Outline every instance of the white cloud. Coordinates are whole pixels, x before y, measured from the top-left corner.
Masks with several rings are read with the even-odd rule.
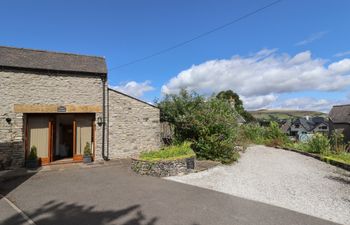
[[[229,59],[211,60],[198,65],[194,65],[190,68],[183,71],[168,81],[162,88],[162,94],[176,93],[182,88],[195,91],[202,94],[209,94],[229,89],[236,91],[243,99],[246,107],[251,109],[267,107],[277,100],[278,94],[285,93],[308,91],[339,91],[344,89],[350,85],[350,59],[344,59],[333,63],[327,66],[326,60],[313,58],[310,51],[301,52],[293,56],[283,53],[279,53],[275,50],[269,50],[265,49],[247,57],[237,55]]]
[[[296,43],[295,45],[297,46],[306,45],[315,41],[322,38],[323,37],[329,32],[327,31],[320,31],[322,32],[315,33],[311,35],[305,39],[301,41]]]
[[[334,104],[335,105],[347,103],[343,100],[337,100],[319,99],[308,97],[302,97],[300,98],[293,98],[285,100],[281,102],[277,103],[275,108],[291,109],[304,110],[312,110],[317,111],[324,112],[328,113]]]
[[[345,52],[340,52],[335,54],[334,57],[342,57],[350,55],[350,51],[343,51]]]
[[[350,59],[344,59],[333,63],[328,66],[329,69],[332,70],[337,73],[346,73],[350,72]]]
[[[116,86],[110,86],[110,88],[115,89],[126,94],[133,96],[138,98],[143,96],[145,92],[146,92],[154,90],[154,87],[152,86],[150,81],[145,81],[140,83],[133,81],[129,81],[131,82],[123,83],[122,83]]]
[[[270,95],[257,96],[247,97],[241,96],[242,100],[244,103],[245,108],[249,110],[252,109],[259,109],[268,107],[272,103],[273,103],[277,100],[277,96],[273,94],[268,94]]]

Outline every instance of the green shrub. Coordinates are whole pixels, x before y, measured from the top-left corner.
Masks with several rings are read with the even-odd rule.
[[[181,143],[187,140],[193,140],[198,138],[198,132],[196,128],[195,121],[195,115],[193,114],[200,112],[204,104],[205,106],[205,98],[201,96],[194,92],[188,92],[182,89],[178,95],[173,94],[164,96],[166,97],[163,100],[157,104],[160,109],[161,115],[161,121],[165,121],[171,123],[174,128],[174,143]]]
[[[287,135],[282,132],[277,122],[270,122],[270,126],[267,128],[266,133],[266,137],[265,144],[269,146],[276,147],[283,147],[287,146],[290,142],[290,141]]]
[[[92,155],[90,143],[88,142],[86,142],[86,144],[84,148],[84,155],[87,156],[91,156]]]
[[[341,152],[337,153],[328,152],[328,153],[322,155],[326,158],[345,163],[350,164],[350,153],[345,152]]]
[[[161,110],[162,120],[172,123],[174,127],[175,138],[174,143],[181,143],[185,141],[192,141],[192,147],[198,157],[204,159],[216,160],[225,163],[231,162],[236,158],[234,148],[238,133],[238,127],[236,117],[237,113],[232,105],[226,100],[220,99],[213,97],[206,99],[202,96],[182,90],[179,95],[167,95],[164,100],[158,104]]]
[[[224,140],[220,140],[220,137],[219,137],[215,135],[211,135],[213,136],[208,136],[201,138],[193,144],[193,147],[195,152],[199,159],[207,159],[217,161],[219,161],[225,164],[228,164],[237,160],[238,159],[237,155],[238,153],[234,148],[234,142],[228,139]]]
[[[248,144],[251,144],[251,141],[246,137],[244,131],[245,133],[244,127],[243,129],[243,125],[239,126],[238,125],[237,137],[235,141],[236,145],[236,146],[240,146],[243,147],[243,151],[247,149],[246,148],[250,145]]]
[[[185,142],[183,143],[178,145],[174,145],[168,146],[160,150],[154,151],[149,151],[141,152],[140,155],[140,159],[145,160],[151,160],[174,159],[178,159],[191,157],[195,156],[195,154],[191,148],[191,143],[189,142]]]
[[[264,144],[268,146],[274,147],[278,146],[283,147],[285,147],[291,144],[291,143],[287,135],[282,132],[276,122],[270,122],[270,126],[268,127],[263,127],[257,124],[249,124],[242,126],[243,131],[244,135],[251,143],[258,144]]]
[[[37,152],[37,147],[33,145],[31,148],[30,152],[28,156],[28,160],[36,160],[38,159]]]
[[[317,133],[313,135],[313,136],[306,144],[306,151],[310,152],[311,153],[315,153],[326,154],[330,152],[331,148],[330,144],[330,140],[325,136],[321,134]]]
[[[306,152],[308,151],[308,144],[303,142],[294,142],[296,143],[292,143],[289,145],[285,147],[287,147],[298,150]]]
[[[290,147],[301,151],[313,153],[318,154],[325,158],[326,159],[331,159],[337,161],[339,161],[345,163],[350,164],[350,153],[348,153],[344,151],[331,150],[332,148],[332,139],[329,140],[327,137],[321,134],[315,134],[309,141],[305,143],[299,142],[294,143],[289,146]]]
[[[257,124],[245,124],[240,127],[241,132],[241,136],[240,139],[242,138],[246,138],[247,141],[251,143],[258,144],[264,144],[266,139],[266,128],[263,127]]]
[[[337,153],[345,152],[346,150],[346,146],[347,146],[344,140],[344,136],[342,132],[339,130],[334,130],[330,138],[330,142],[332,151],[336,152]]]
[[[235,115],[235,111],[228,102],[217,98],[211,98],[201,109],[201,111],[195,113],[195,126],[198,133],[198,138],[194,139],[192,147],[196,154],[199,158],[220,161],[223,163],[229,163],[235,161],[235,151],[234,149],[238,133],[238,127]]]

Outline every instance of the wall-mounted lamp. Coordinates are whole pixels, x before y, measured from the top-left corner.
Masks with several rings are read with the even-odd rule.
[[[12,119],[11,118],[7,118],[5,119],[8,124],[11,124]]]
[[[102,117],[98,117],[97,119],[97,123],[100,127],[103,123],[103,121]]]

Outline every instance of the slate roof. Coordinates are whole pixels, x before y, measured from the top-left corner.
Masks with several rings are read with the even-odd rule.
[[[310,119],[314,122],[312,123],[318,124],[320,124],[327,121],[325,119],[324,117],[313,117]]]
[[[293,121],[292,123],[294,124],[298,124],[304,127],[306,131],[310,132],[311,131],[317,127],[319,125],[323,123],[323,124],[328,125],[328,122],[324,119],[326,118],[320,117],[312,117],[314,118],[310,118],[309,120],[305,118],[299,118]]]
[[[107,75],[107,68],[105,59],[102,57],[81,55],[75,54],[65,53],[61,53],[48,51],[19,48],[0,46],[0,67],[7,68],[27,69],[36,70],[57,71],[66,72],[87,73],[99,75]]]
[[[246,123],[246,121],[241,115],[237,113],[237,114],[236,118],[238,123],[242,123],[240,124]]]
[[[304,118],[299,118],[295,120],[293,124],[297,124],[302,125],[305,129],[307,131],[311,131],[314,127],[314,123],[311,121]]]
[[[350,123],[350,104],[348,105],[339,105],[333,106],[330,112],[329,111],[329,116],[330,120],[334,123]]]
[[[281,126],[281,130],[285,133],[287,133],[289,131],[290,127],[292,124],[293,123],[289,120],[288,120]]]

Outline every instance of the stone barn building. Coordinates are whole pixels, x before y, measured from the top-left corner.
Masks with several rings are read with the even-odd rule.
[[[346,143],[350,142],[350,105],[349,104],[345,105],[334,105],[329,113],[329,127],[330,135],[335,131],[341,132],[344,136],[344,142]]]
[[[160,147],[160,113],[158,108],[140,100],[108,88],[106,63],[104,57],[89,56],[0,46],[0,168],[23,166],[31,148],[36,146],[41,165],[57,163],[81,161],[84,149],[87,144],[91,146],[94,161],[128,157],[145,150],[156,149]]]

